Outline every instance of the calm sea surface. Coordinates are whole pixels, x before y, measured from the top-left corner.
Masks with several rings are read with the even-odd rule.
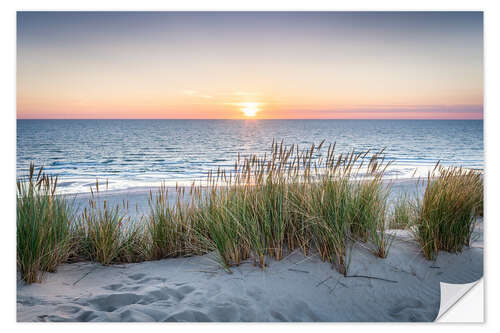
[[[388,177],[409,178],[417,167],[418,174],[422,175],[439,160],[446,165],[458,165],[474,168],[484,168],[483,141],[483,121],[387,120],[17,120],[17,176],[26,174],[30,161],[59,177],[61,192],[86,192],[97,178],[101,181],[108,180],[110,189],[121,189],[138,186],[155,186],[164,181],[170,184],[177,182],[186,183],[204,178],[209,170],[232,167],[238,152],[244,154],[268,152],[273,139],[284,140],[286,144],[297,143],[304,148],[325,139],[329,143],[337,142],[337,152],[358,151],[386,148],[386,158],[394,161]]]

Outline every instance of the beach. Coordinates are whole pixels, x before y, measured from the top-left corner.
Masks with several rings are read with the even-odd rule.
[[[271,11],[16,11],[16,102],[16,270],[17,322],[150,322],[163,321],[218,322],[429,322],[437,320],[463,290],[483,277],[483,233],[485,162],[484,139],[484,32],[482,11],[293,11],[278,9]],[[451,295],[443,284],[462,284]]]
[[[471,246],[458,255],[441,251],[434,262],[424,258],[418,245],[412,238],[411,231],[387,230],[387,233],[396,235],[386,259],[377,258],[359,242],[350,249],[348,276],[341,275],[329,262],[322,262],[314,251],[306,256],[298,249],[285,255],[282,260],[267,259],[265,269],[254,266],[252,260],[247,260],[227,272],[215,261],[213,253],[201,256],[105,266],[96,263],[82,262],[60,265],[55,273],[46,273],[42,283],[26,285],[18,279],[17,290],[17,321],[23,321],[225,321],[256,322],[283,321],[328,322],[434,321],[439,312],[440,298],[440,282],[459,284],[477,281],[483,274],[483,243],[482,220],[476,226]],[[146,208],[149,191],[141,190],[108,193],[107,200],[118,203],[125,198],[142,209]],[[391,197],[394,198],[401,193],[418,193],[415,180],[393,182]],[[85,200],[82,194],[78,200]]]

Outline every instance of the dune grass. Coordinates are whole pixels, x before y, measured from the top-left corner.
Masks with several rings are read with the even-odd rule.
[[[197,228],[197,235],[201,235],[200,243],[208,244],[219,253],[223,265],[228,271],[230,266],[239,264],[249,258],[262,268],[266,266],[266,257],[281,259],[286,251],[291,251],[298,247],[306,254],[311,250],[318,250],[322,259],[333,263],[341,273],[347,274],[346,246],[355,241],[369,242],[377,256],[385,257],[389,246],[384,233],[385,223],[386,188],[382,185],[382,175],[388,164],[379,159],[381,153],[374,153],[369,160],[367,152],[334,155],[334,146],[330,146],[326,154],[322,155],[323,142],[317,146],[301,150],[295,145],[287,147],[282,143],[273,142],[270,155],[261,156],[253,155],[238,160],[232,172],[221,171],[209,176],[206,195],[198,208],[201,229]]]
[[[407,195],[409,194],[404,193],[396,199],[389,220],[389,229],[408,229],[415,225],[416,221],[417,213],[417,206],[415,200]]]
[[[78,241],[77,248],[78,253],[84,258],[89,260],[98,262],[104,265],[108,265],[114,262],[134,262],[143,260],[144,253],[143,248],[143,234],[140,226],[130,221],[126,215],[127,203],[125,202],[121,205],[117,205],[113,207],[109,206],[106,200],[100,200],[99,195],[99,185],[96,181],[95,191],[91,189],[91,197],[88,205],[77,219],[77,224],[76,233]]]
[[[54,272],[58,264],[65,262],[71,253],[73,236],[71,222],[74,217],[73,207],[68,201],[55,195],[57,184],[57,178],[50,177],[43,173],[43,167],[35,176],[35,168],[31,163],[28,178],[17,180],[17,267],[22,279],[29,283],[40,282],[43,272]]]
[[[221,266],[228,271],[248,259],[264,270],[270,257],[280,261],[287,253],[298,249],[306,255],[316,252],[344,275],[348,273],[351,246],[359,244],[381,258],[386,258],[393,239],[386,231],[387,226],[397,224],[403,228],[414,224],[418,231],[417,237],[426,257],[430,258],[440,249],[458,251],[469,242],[473,224],[471,218],[482,209],[482,179],[477,173],[460,169],[442,170],[436,181],[431,177],[422,202],[414,205],[417,209],[410,209],[410,199],[397,201],[391,219],[388,213],[388,196],[390,185],[382,181],[389,163],[385,161],[383,152],[354,152],[335,154],[335,145],[324,146],[324,142],[302,150],[296,145],[287,146],[282,142],[273,142],[269,154],[238,157],[233,169],[211,172],[204,183],[183,187],[176,186],[175,192],[162,185],[157,192],[150,192],[148,215],[137,221],[129,221],[127,214],[128,202],[111,208],[99,194],[99,183],[95,186],[88,205],[78,217],[74,218],[68,205],[54,195],[56,182],[35,182],[27,187],[18,186],[18,268],[26,282],[35,282],[38,276],[33,272],[55,269],[55,265],[67,260],[68,253],[76,253],[80,260],[91,260],[107,265],[119,262],[132,262],[214,253]],[[47,229],[40,222],[53,225],[52,245],[45,245],[36,230]]]
[[[193,186],[190,189],[190,195],[192,198],[190,202],[185,201],[185,187],[176,187],[174,205],[170,204],[168,187],[162,185],[156,193],[150,192],[149,204],[150,210],[150,214],[146,217],[145,234],[145,241],[146,257],[150,260],[155,260],[173,257],[205,253],[202,250],[203,246],[197,244],[197,240],[194,236],[193,225],[199,216],[199,212],[195,208],[195,197],[197,202],[201,194],[200,189]]]
[[[372,180],[364,181],[358,184],[354,191],[354,200],[352,228],[355,232],[354,233],[361,241],[370,243],[372,252],[379,257],[384,258],[388,255],[389,248],[392,242],[392,237],[386,233],[387,220],[386,216],[387,204],[389,192],[389,186],[384,185],[382,181],[383,170],[375,175]]]
[[[325,177],[321,184],[311,184],[302,202],[303,208],[303,215],[311,241],[309,243],[317,249],[322,260],[327,260],[336,266],[339,272],[343,274],[347,274],[346,247],[348,241],[349,225],[351,221],[353,205],[352,194],[350,190],[350,185],[347,179],[329,179]]]
[[[447,168],[437,165],[433,172],[429,173],[427,186],[422,199],[418,205],[418,213],[416,221],[417,231],[416,235],[426,259],[434,259],[440,250],[451,252],[461,252],[464,246],[469,246],[475,223],[475,217],[482,214],[483,198],[483,180],[480,172],[456,167]]]

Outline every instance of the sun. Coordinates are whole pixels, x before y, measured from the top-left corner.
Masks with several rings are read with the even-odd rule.
[[[238,104],[242,107],[241,110],[246,117],[254,117],[257,113],[259,110],[259,103],[251,102],[247,102],[245,103],[240,103]]]

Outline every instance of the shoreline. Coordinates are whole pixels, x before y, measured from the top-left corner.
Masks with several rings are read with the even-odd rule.
[[[206,177],[196,179],[172,181],[157,180],[150,183],[128,186],[121,186],[105,190],[107,180],[104,178],[100,180],[98,179],[101,192],[106,192],[115,194],[120,193],[125,193],[129,192],[133,193],[138,192],[147,192],[151,189],[155,190],[159,188],[163,185],[168,188],[182,187],[189,188],[193,183],[197,186],[206,187]],[[418,172],[413,176],[413,172],[403,176],[399,175],[392,176],[384,175],[383,180],[385,182],[392,182],[397,183],[410,181],[414,181],[427,178],[427,172],[435,168],[435,164],[431,165],[427,165],[425,168],[419,169],[417,167]],[[62,182],[60,177],[58,184],[59,195],[64,196],[78,196],[90,194],[90,188],[95,189],[95,179],[91,182],[86,181],[85,189],[74,191],[66,191],[64,183],[74,183],[70,180]],[[466,169],[477,170],[483,172],[485,171],[483,169],[465,168]],[[231,168],[227,168],[226,170],[231,170]]]
[[[114,206],[118,205],[122,205],[124,200],[129,202],[129,209],[126,215],[132,218],[136,218],[149,212],[148,200],[151,190],[154,196],[160,188],[160,186],[154,187],[132,187],[122,190],[99,190],[99,196],[95,198],[100,202],[106,200],[109,204]],[[425,183],[426,185],[426,179],[418,178],[406,178],[396,180],[388,179],[383,181],[384,185],[391,185],[391,190],[389,193],[389,201],[393,201],[402,193],[407,193],[415,196],[418,189],[422,190]],[[91,191],[83,193],[67,194],[60,194],[61,196],[66,197],[76,205],[78,212],[81,212],[81,208],[87,205],[88,201],[91,197]],[[169,192],[172,196],[171,198],[169,194],[169,200],[172,204],[175,199],[175,186],[167,186]],[[185,200],[189,200],[189,194],[186,192]]]

